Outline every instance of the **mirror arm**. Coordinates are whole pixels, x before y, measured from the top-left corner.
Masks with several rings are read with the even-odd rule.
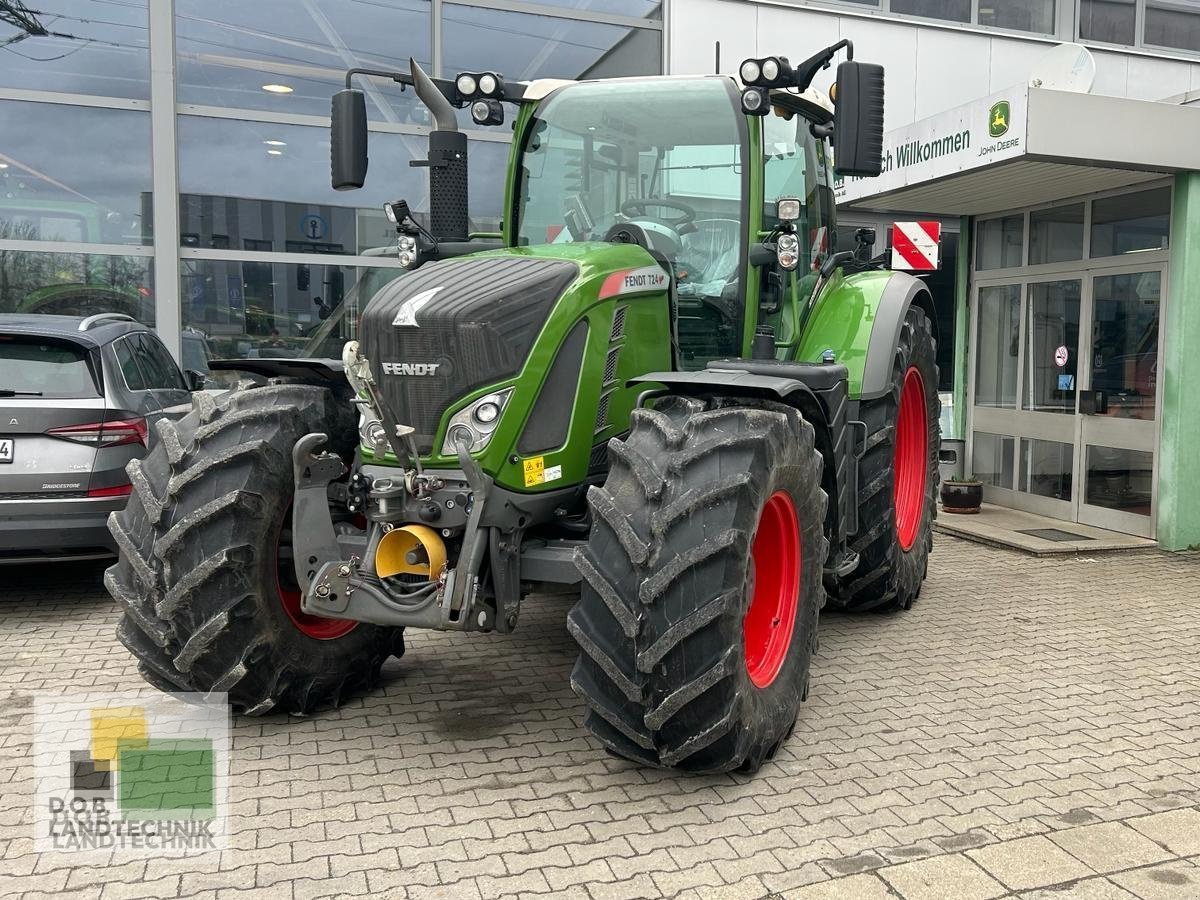
[[[359,75],[374,77],[387,78],[401,85],[401,90],[414,86],[414,80],[411,74],[394,71],[366,68],[350,68],[345,75],[345,89],[351,89],[353,77]],[[437,89],[448,101],[457,106],[462,106],[453,82],[443,78],[428,77]]]
[[[798,65],[794,67],[794,86],[803,91],[809,87],[819,71],[829,66],[836,53],[843,48],[847,48],[847,60],[853,60],[853,43],[848,39],[843,39],[820,51]]]

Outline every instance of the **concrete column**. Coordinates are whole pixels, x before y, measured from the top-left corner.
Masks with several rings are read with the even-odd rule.
[[[1163,549],[1178,550],[1200,547],[1200,172],[1189,172],[1176,176],[1172,217],[1168,293],[1160,324],[1160,340],[1164,341],[1161,389],[1163,393],[1158,485],[1157,538]]]
[[[954,384],[954,439],[966,440],[966,420],[968,399],[966,395],[968,380],[968,359],[970,316],[969,305],[973,247],[973,219],[965,216],[960,219],[955,295]]]
[[[156,331],[177,361],[181,360],[181,318],[179,246],[180,230],[176,115],[175,2],[171,0],[153,0],[150,5],[151,130],[153,187],[154,280]]]

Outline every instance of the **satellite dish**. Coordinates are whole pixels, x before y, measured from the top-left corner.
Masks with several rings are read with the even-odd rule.
[[[1096,75],[1096,64],[1093,54],[1085,47],[1076,43],[1065,43],[1057,46],[1046,53],[1037,63],[1031,72],[1030,83],[1031,87],[1080,93],[1089,93],[1094,83]]]

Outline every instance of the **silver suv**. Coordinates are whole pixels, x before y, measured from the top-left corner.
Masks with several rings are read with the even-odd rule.
[[[159,417],[179,415],[187,409],[169,409],[188,402],[191,388],[202,380],[199,374],[184,376],[154,331],[126,316],[106,313],[89,317],[5,314],[0,315],[0,563],[36,561],[50,556],[74,559],[103,558],[115,549],[105,523],[109,512],[123,507],[132,488],[125,470],[127,462],[144,454],[155,433],[154,424]]]

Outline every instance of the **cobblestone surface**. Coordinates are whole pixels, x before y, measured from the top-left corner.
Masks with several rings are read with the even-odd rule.
[[[135,668],[112,634],[116,616],[93,565],[0,571],[0,895],[154,896],[307,898],[368,893],[392,897],[643,897],[936,898],[1143,898],[1200,896],[1200,556],[1156,554],[1040,560],[940,537],[923,596],[913,611],[895,616],[825,615],[812,692],[793,739],[758,775],[690,778],[637,768],[606,756],[580,727],[578,706],[566,683],[575,653],[563,623],[570,597],[540,597],[528,602],[518,634],[508,637],[411,633],[407,657],[388,663],[380,690],[313,718],[239,720],[234,729],[231,850],[181,860],[118,860],[106,867],[73,867],[70,857],[32,852],[31,693],[44,690],[140,688]]]

